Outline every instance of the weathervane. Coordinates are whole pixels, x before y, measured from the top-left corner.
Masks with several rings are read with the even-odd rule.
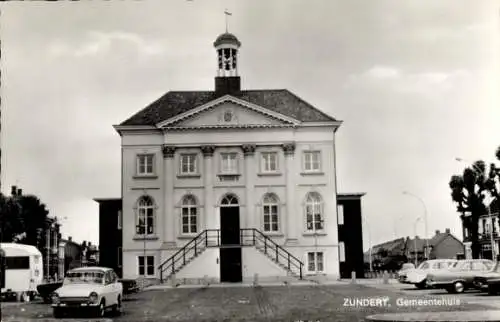
[[[232,16],[232,12],[231,14],[227,9],[224,12],[225,16],[226,30],[226,34],[228,31],[228,16]]]

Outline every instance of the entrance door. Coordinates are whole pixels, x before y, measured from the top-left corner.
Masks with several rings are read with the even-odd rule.
[[[240,243],[240,231],[239,206],[234,203],[236,199],[227,200],[227,196],[223,201],[220,211],[220,225],[221,237],[220,260],[220,270],[221,282],[242,282],[242,253]]]

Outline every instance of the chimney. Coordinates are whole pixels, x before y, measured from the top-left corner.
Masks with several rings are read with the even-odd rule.
[[[228,94],[235,94],[241,91],[241,80],[239,76],[231,76],[229,77],[215,77],[215,92],[217,96],[222,96]]]
[[[69,243],[70,242],[72,241],[72,237],[70,235],[68,238]]]
[[[449,234],[451,233],[449,228],[446,228],[445,231],[448,235]]]
[[[16,196],[17,194],[17,185],[16,187],[15,185],[11,187],[11,194],[12,196]]]
[[[440,234],[440,230],[435,230],[435,234],[438,235]]]
[[[20,196],[22,196],[22,189],[18,189],[17,191],[17,195]]]

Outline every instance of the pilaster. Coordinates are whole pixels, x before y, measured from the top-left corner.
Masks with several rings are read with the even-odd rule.
[[[168,145],[164,145],[162,150],[164,158],[165,188],[165,204],[163,216],[164,216],[166,224],[164,228],[165,233],[164,238],[164,244],[172,247],[176,245],[175,208],[174,194],[175,170],[176,169],[174,161],[175,147]]]
[[[255,194],[254,192],[255,182],[254,182],[256,174],[255,171],[256,163],[255,156],[255,152],[256,146],[249,144],[247,145],[243,145],[242,149],[244,153],[245,166],[245,170],[246,202],[246,214],[245,219],[243,224],[246,225],[241,228],[260,228],[256,226],[255,202],[254,199]]]
[[[215,228],[214,214],[213,191],[214,177],[213,168],[213,156],[215,149],[215,145],[206,145],[200,147],[204,157],[204,170],[203,174],[204,186],[204,214],[202,224],[203,229],[211,229]]]
[[[296,173],[294,165],[295,148],[296,148],[294,141],[282,145],[285,157],[285,165],[286,187],[286,215],[283,216],[286,222],[286,244],[293,245],[298,243],[298,230],[297,223],[302,223],[302,216],[296,212],[301,210],[295,209],[295,182],[294,177]]]

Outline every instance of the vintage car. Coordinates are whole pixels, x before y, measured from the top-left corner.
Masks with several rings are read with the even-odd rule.
[[[52,301],[53,314],[55,318],[59,318],[68,313],[83,310],[87,311],[99,317],[103,317],[107,309],[111,308],[115,314],[119,313],[121,309],[123,294],[123,287],[116,274],[111,268],[97,267],[83,267],[71,270],[67,273],[63,281],[63,285],[54,292],[51,297]]]
[[[479,274],[476,275],[473,280],[473,287],[480,291],[487,291],[491,293],[496,293],[495,288],[496,290],[495,283],[496,280],[500,281],[500,266],[498,261],[495,266],[491,271]],[[489,289],[489,284],[491,280],[492,287],[490,288]]]
[[[500,293],[500,277],[496,277],[498,278],[492,278],[487,281],[487,290],[490,295],[498,295],[496,294]]]
[[[432,288],[440,289],[444,289],[451,293],[461,293],[468,289],[473,288],[474,277],[479,274],[491,271],[494,266],[494,262],[490,260],[480,259],[473,259],[471,260],[460,260],[449,269],[442,271],[429,273],[427,277],[427,285]]]
[[[400,283],[404,283],[406,279],[408,271],[414,269],[415,269],[415,265],[411,263],[404,263],[399,271],[398,270],[397,277]]]
[[[400,282],[408,284],[413,284],[418,288],[422,289],[427,287],[426,280],[428,274],[436,271],[443,270],[448,268],[452,265],[457,262],[457,260],[447,259],[435,259],[433,260],[428,260],[421,263],[416,269],[412,269],[408,270],[406,274],[406,278],[403,280],[400,279]]]

